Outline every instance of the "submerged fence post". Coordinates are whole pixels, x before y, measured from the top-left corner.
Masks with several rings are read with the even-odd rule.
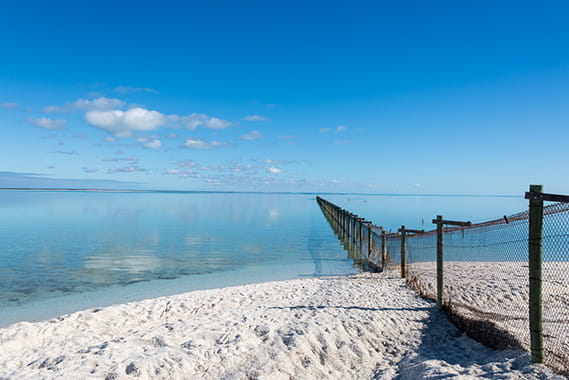
[[[443,302],[443,240],[444,236],[443,231],[444,226],[442,220],[443,222],[443,215],[437,215],[437,277],[437,306],[442,306]]]
[[[529,239],[528,243],[529,257],[529,310],[530,324],[531,358],[534,363],[543,363],[544,359],[543,344],[542,309],[542,244],[543,222],[543,200],[537,199],[530,199],[529,204]],[[543,185],[530,185],[529,193],[543,193]]]
[[[405,225],[402,225],[400,230],[401,234],[401,278],[406,278],[406,232]]]

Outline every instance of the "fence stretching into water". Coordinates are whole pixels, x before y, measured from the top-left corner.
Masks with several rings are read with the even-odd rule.
[[[381,271],[397,271],[418,294],[436,302],[454,324],[473,338],[492,348],[521,348],[529,351],[534,362],[543,362],[565,374],[569,374],[569,196],[544,194],[541,186],[530,186],[530,191],[524,195],[529,201],[529,209],[516,214],[476,224],[465,221],[449,221],[438,215],[432,221],[436,228],[430,231],[416,230],[402,226],[396,233],[388,233],[381,227],[317,196],[317,201],[329,223],[345,245],[357,250],[370,269]],[[544,202],[558,202],[544,206]]]

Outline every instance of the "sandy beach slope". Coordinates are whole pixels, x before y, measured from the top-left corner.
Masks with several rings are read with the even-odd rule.
[[[431,302],[419,298],[404,282],[393,275],[364,273],[356,276],[282,281],[195,292],[74,313],[47,321],[33,323],[21,322],[0,330],[0,378],[15,379],[128,379],[132,378],[157,379],[312,379],[316,378],[337,379],[405,379],[457,377],[464,379],[563,379],[543,366],[531,364],[527,353],[515,350],[495,351],[478,344],[453,327]]]

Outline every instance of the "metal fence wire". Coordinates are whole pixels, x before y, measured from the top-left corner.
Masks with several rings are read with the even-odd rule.
[[[442,306],[450,320],[472,337],[489,347],[530,349],[528,242],[529,226],[529,212],[525,211],[486,222],[457,227],[443,227],[444,259],[442,269],[443,287]],[[318,197],[321,208],[334,229],[340,231],[339,236],[349,241],[352,250],[356,250],[371,269],[400,272],[402,261],[406,270],[402,271],[409,285],[422,296],[433,300],[437,299],[437,230],[405,235],[406,255],[402,256],[402,233],[387,233],[380,227],[367,222],[329,202]],[[542,271],[543,353],[545,363],[565,374],[569,374],[569,203],[555,203],[543,208]]]

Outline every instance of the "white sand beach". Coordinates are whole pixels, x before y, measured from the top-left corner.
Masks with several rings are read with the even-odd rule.
[[[458,330],[428,301],[422,299],[394,274],[377,274],[365,273],[353,276],[291,280],[200,291],[79,312],[40,322],[20,322],[0,330],[0,379],[7,379],[189,379],[196,378],[219,379],[363,379],[476,378],[499,379],[564,379],[544,366],[530,363],[528,354],[520,350],[491,350],[472,340]]]

